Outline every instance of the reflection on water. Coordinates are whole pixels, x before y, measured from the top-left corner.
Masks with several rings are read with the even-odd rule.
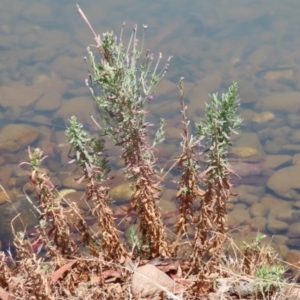
[[[126,0],[121,5],[115,1],[98,2],[90,1],[83,8],[93,24],[102,31],[113,28],[117,33],[123,21],[127,21],[128,37],[133,23],[149,25],[146,41],[156,56],[160,50],[165,57],[174,56],[168,75],[157,91],[155,99],[150,107],[150,121],[158,124],[160,117],[167,117],[167,142],[159,148],[161,165],[179,152],[181,122],[177,82],[181,76],[185,76],[185,85],[190,119],[197,120],[203,116],[203,108],[209,94],[216,91],[224,92],[233,81],[237,81],[242,102],[240,111],[245,121],[240,135],[235,138],[232,154],[232,165],[242,176],[241,180],[235,180],[235,192],[241,194],[228,205],[230,229],[242,226],[238,235],[245,234],[250,236],[259,230],[275,236],[273,241],[283,257],[288,257],[289,249],[299,249],[300,239],[300,227],[298,223],[300,215],[300,180],[300,118],[298,114],[300,107],[300,64],[298,27],[299,23],[298,11],[300,4],[295,1],[226,1],[216,0],[207,2],[189,1],[189,5],[179,1],[166,2],[152,1],[150,6],[145,0],[134,4],[132,0]],[[75,189],[74,182],[69,174],[73,169],[68,164],[68,148],[64,134],[65,122],[73,114],[93,133],[96,129],[89,115],[96,111],[84,85],[86,74],[83,58],[86,46],[93,40],[91,35],[76,13],[75,3],[66,5],[59,1],[32,3],[28,1],[13,1],[8,4],[0,4],[0,15],[2,22],[0,28],[0,127],[0,183],[20,207],[27,205],[21,192],[22,188],[30,192],[26,171],[16,167],[18,163],[28,160],[26,149],[28,145],[41,147],[49,157],[45,163],[53,179],[61,188]],[[111,162],[116,173],[122,164],[117,147],[110,150]],[[163,197],[174,198],[174,187],[170,177]],[[0,203],[5,202],[5,197],[0,193]],[[7,211],[7,204],[3,204],[1,212]],[[2,222],[7,224],[9,220],[1,217]],[[2,231],[2,238],[8,234]]]

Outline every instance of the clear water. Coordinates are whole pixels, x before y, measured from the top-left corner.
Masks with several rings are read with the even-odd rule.
[[[180,125],[178,81],[181,76],[185,77],[186,100],[189,106],[188,117],[196,122],[202,117],[204,102],[209,99],[208,94],[218,91],[223,94],[234,80],[238,82],[241,99],[240,112],[244,119],[244,125],[234,143],[233,166],[243,175],[240,181],[235,180],[236,190],[242,194],[229,205],[231,229],[240,228],[239,235],[253,233],[260,229],[271,235],[284,235],[297,237],[297,233],[291,234],[290,225],[297,223],[297,201],[300,197],[300,181],[289,185],[288,173],[279,173],[275,189],[268,184],[269,179],[275,172],[299,164],[299,128],[300,90],[299,18],[298,11],[300,7],[299,1],[249,1],[173,1],[121,1],[90,1],[80,5],[98,33],[112,30],[117,34],[125,20],[128,37],[134,23],[148,25],[146,44],[156,57],[162,51],[164,59],[171,55],[173,59],[167,75],[150,107],[149,119],[157,125],[161,117],[167,118],[167,142],[160,150],[162,163],[176,155],[180,149]],[[83,59],[86,47],[93,43],[93,36],[76,12],[76,2],[46,1],[14,1],[0,4],[0,130],[11,124],[30,125],[43,134],[30,146],[38,146],[49,150],[49,158],[46,166],[50,169],[52,178],[58,177],[59,172],[68,172],[67,161],[63,132],[66,126],[65,122],[73,111],[81,113],[81,120],[89,131],[96,131],[88,115],[93,112],[90,98],[84,84],[86,71]],[[28,174],[16,165],[27,159],[27,146],[15,152],[2,150],[0,155],[1,184],[10,194],[18,207],[29,209],[22,193]],[[15,214],[13,210],[3,203],[1,222],[9,227],[9,219]],[[119,152],[115,149],[111,154],[112,165],[116,172],[120,165]],[[77,97],[82,97],[69,109],[69,114],[59,110]],[[287,223],[277,230],[269,224],[271,219]],[[298,247],[295,238],[288,246],[294,249]],[[8,232],[3,229],[0,234],[5,241]],[[289,212],[284,216],[277,217],[283,210]],[[258,203],[263,204],[263,208],[252,207]],[[255,155],[248,155],[253,149],[258,151]],[[294,179],[296,175],[294,168],[290,174]],[[175,188],[170,183],[165,186],[169,189]],[[30,224],[31,215],[26,215]]]

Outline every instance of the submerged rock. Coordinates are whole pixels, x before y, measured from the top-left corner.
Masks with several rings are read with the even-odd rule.
[[[272,95],[265,98],[259,103],[260,102],[257,103],[256,108],[260,109],[263,111],[277,111],[293,113],[297,112],[300,108],[300,93],[298,92],[287,92],[289,93],[278,94]]]
[[[250,132],[244,132],[241,136],[236,142],[236,145],[230,149],[230,152],[239,157],[244,159],[245,157],[248,161],[255,162],[259,162],[265,159],[265,153],[260,141],[260,140],[257,134]]]
[[[258,150],[252,147],[233,147],[231,150],[232,153],[237,156],[243,158],[254,156],[259,154]]]
[[[288,163],[292,161],[292,156],[290,155],[267,155],[266,158],[265,162],[263,164],[266,168],[273,169],[277,168],[282,165],[286,163]]]
[[[256,203],[252,205],[249,211],[250,215],[253,217],[262,217],[266,216],[269,211],[269,208],[265,205],[262,203]]]
[[[274,234],[284,232],[288,229],[289,226],[288,225],[286,222],[279,221],[274,219],[269,219],[267,223],[267,228],[270,233]]]
[[[39,136],[39,134],[38,130],[34,127],[29,125],[23,124],[10,124],[6,126],[5,126],[0,133],[0,151],[12,152],[16,152],[23,148],[28,146],[35,142]]]
[[[125,202],[130,201],[133,194],[133,190],[130,183],[124,183],[115,187],[109,191],[109,196],[115,200],[116,201],[121,202]]]
[[[274,119],[275,117],[275,116],[272,112],[266,111],[266,112],[259,113],[259,114],[257,113],[256,112],[252,118],[252,120],[253,122],[261,124],[261,123],[265,123]]]
[[[256,76],[264,78],[266,80],[277,80],[282,78],[287,79],[292,79],[294,75],[294,70],[289,66],[277,66],[279,67],[269,68],[271,69],[262,70],[256,73]]]
[[[287,236],[290,238],[300,238],[300,223],[298,222],[294,222],[296,223],[293,223],[289,226]]]
[[[300,182],[299,178],[300,170],[300,165],[296,165],[290,167],[284,168],[277,171],[270,177],[267,183],[268,188],[272,190],[273,192],[282,197],[290,200],[300,198]]]
[[[32,86],[28,86],[21,84],[13,84],[15,85],[8,86],[4,86],[0,87],[0,105],[6,108],[11,107],[17,106],[18,107],[27,107],[33,104],[42,96],[42,92],[36,89]]]
[[[0,191],[0,206],[8,202],[10,198],[11,200],[14,196],[14,194],[12,192],[8,191],[6,192]]]
[[[256,163],[237,162],[230,162],[231,165],[234,171],[241,177],[246,177],[250,176],[261,175],[264,169],[262,164]]]

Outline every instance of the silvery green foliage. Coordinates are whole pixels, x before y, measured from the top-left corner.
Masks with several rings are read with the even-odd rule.
[[[209,166],[207,172],[211,175],[208,177],[220,180],[227,177],[229,173],[228,170],[229,164],[227,160],[227,149],[231,144],[230,137],[232,133],[236,133],[236,130],[242,125],[242,119],[237,114],[237,110],[240,105],[240,101],[237,94],[237,83],[234,82],[229,88],[228,92],[218,99],[218,94],[212,94],[210,104],[206,103],[206,110],[205,119],[196,125],[197,130],[199,134],[205,137],[206,143],[208,146],[207,154]]]
[[[71,146],[71,151],[70,149],[69,155],[71,159],[70,163],[75,162],[81,169],[86,170],[88,177],[94,175],[95,171],[100,168],[102,172],[96,172],[96,178],[100,181],[105,180],[107,175],[110,170],[106,156],[102,154],[105,150],[104,141],[100,138],[91,138],[89,134],[83,129],[83,125],[77,121],[77,117],[73,116],[69,119],[70,125],[66,131],[66,135],[67,139]]]
[[[137,29],[137,25],[134,26],[127,48],[123,45],[122,34],[124,26],[123,27],[119,39],[111,32],[103,33],[102,42],[102,48],[100,52],[101,58],[97,63],[93,52],[88,47],[88,55],[92,70],[86,83],[100,111],[102,121],[104,125],[104,133],[112,139],[116,144],[123,142],[133,133],[127,132],[123,125],[131,124],[131,127],[144,131],[150,124],[145,121],[146,110],[148,102],[152,100],[154,89],[164,76],[168,68],[171,57],[170,56],[165,66],[159,71],[159,67],[162,57],[161,52],[156,63],[154,63],[154,55],[147,50],[143,59],[140,58],[143,52],[144,36],[147,26],[143,25],[143,33],[141,49],[138,49]],[[156,137],[155,144],[163,139],[162,135],[164,122],[162,121]]]

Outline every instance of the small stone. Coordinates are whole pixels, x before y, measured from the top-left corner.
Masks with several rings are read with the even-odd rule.
[[[89,99],[85,97],[77,97],[71,99],[67,101],[62,101],[62,105],[61,106],[55,113],[53,117],[53,122],[69,122],[66,120],[69,120],[74,114],[77,118],[79,122],[85,124],[83,125],[89,124],[86,126],[95,126],[94,122],[90,116],[91,113],[92,115],[95,111],[94,103]]]
[[[269,211],[268,207],[261,203],[255,203],[257,204],[253,204],[250,209],[249,212],[252,217],[264,217]]]
[[[294,127],[299,127],[300,123],[300,116],[298,114],[290,113],[292,114],[288,114],[288,122],[289,126]]]
[[[159,202],[158,201],[158,205],[161,210],[161,211],[163,214],[169,212],[173,212],[177,210],[177,207],[174,201],[170,201],[169,199],[171,198],[164,199],[166,198],[161,198]]]
[[[231,215],[236,219],[238,220],[240,224],[244,223],[245,221],[249,221],[251,219],[249,214],[247,210],[243,209],[235,209],[229,214]]]
[[[285,222],[290,223],[294,221],[295,221],[295,217],[294,212],[296,212],[292,209],[286,209],[288,210],[284,210],[280,212],[279,212],[276,218],[277,220]]]
[[[91,207],[89,206],[93,204],[92,203],[88,204],[85,199],[87,198],[85,197],[84,196],[84,192],[82,191],[78,191],[71,189],[65,189],[68,191],[72,191],[72,190],[74,191],[69,193],[64,197],[67,199],[71,202],[75,202],[79,208],[85,211],[89,210]],[[122,211],[123,213],[125,212],[123,211]]]
[[[234,208],[234,204],[231,202],[230,202],[226,204],[226,208],[229,212],[230,211]]]
[[[300,163],[300,154],[298,153],[299,154],[295,154],[293,157],[292,161],[293,165],[299,165]]]
[[[300,130],[294,130],[292,133],[291,138],[290,136],[290,141],[293,143],[299,143],[300,141]]]
[[[160,156],[165,158],[168,159],[174,155],[178,150],[178,148],[175,144],[171,143],[170,144],[164,143],[165,144],[160,144],[156,146],[157,149],[160,154]],[[177,137],[178,139],[178,136]]]
[[[247,205],[246,205],[243,203],[238,203],[234,205],[234,209],[247,210]]]
[[[257,113],[253,116],[252,120],[253,122],[261,124],[264,123],[268,122],[274,119],[275,117],[275,115],[271,112],[266,111],[268,112],[263,112],[259,114]]]
[[[61,101],[62,99],[60,94],[56,93],[47,93],[42,96],[41,99],[36,102],[34,108],[38,111],[50,111],[57,110],[61,105]]]
[[[253,156],[258,155],[258,150],[254,148],[250,147],[233,147],[231,150],[232,153],[237,156],[243,158],[245,158]]]
[[[62,183],[63,187],[78,190],[84,190],[86,188],[86,184],[84,183],[78,183],[78,179],[80,179],[80,175],[74,174],[73,174],[65,177],[62,181]]]
[[[287,254],[290,250],[285,244],[278,244],[277,246],[277,250],[280,256],[279,258],[283,259],[285,258]],[[274,248],[276,249],[275,246],[274,244]]]
[[[47,158],[47,166],[50,171],[54,173],[58,172],[61,168],[62,167],[60,163],[55,159],[53,159],[49,158],[48,160]]]
[[[27,107],[34,103],[41,97],[42,93],[42,92],[36,89],[32,86],[28,86],[21,84],[12,84],[14,85],[0,87],[1,102],[1,106],[5,107],[3,108],[13,107],[11,106]]]
[[[281,203],[280,199],[274,197],[270,195],[267,195],[265,196],[261,199],[261,203],[263,203],[267,206],[269,207],[273,207]]]
[[[238,284],[235,288],[235,292],[242,297],[248,297],[254,294],[255,290],[255,289],[252,283],[247,283],[243,284]]]
[[[288,264],[290,270],[291,269],[293,271],[293,275],[297,277],[292,279],[296,280],[299,279],[299,275],[300,259],[300,251],[296,250],[291,250],[286,254],[285,259],[285,260]],[[294,299],[298,299],[300,298],[296,298]]]
[[[289,226],[287,235],[290,237],[300,237],[300,223],[298,222],[296,222],[294,223]]]
[[[279,245],[285,245],[288,239],[289,238],[283,235],[273,235],[273,242]]]
[[[247,185],[242,184],[236,187],[233,187],[232,191],[234,194],[238,194],[240,195],[239,197],[243,195],[249,194],[250,195],[254,195],[260,198],[261,197],[264,195],[265,195],[265,191],[264,187],[259,186]],[[235,199],[237,198],[233,198],[231,199]],[[252,202],[251,204],[253,204]],[[245,204],[245,201],[244,202]]]
[[[285,201],[281,200],[279,200],[278,203],[270,204],[272,205],[266,205],[268,206],[270,211],[269,212],[268,218],[272,219],[276,219],[277,221],[277,216],[282,212],[288,210],[290,210],[292,206],[292,202]]]
[[[252,231],[259,232],[264,232],[266,228],[266,224],[267,222],[266,218],[262,217],[256,217],[251,220],[250,225],[252,229]]]
[[[229,229],[233,229],[237,228],[240,224],[239,220],[237,220],[230,212],[228,215],[227,221],[227,225]]]
[[[268,231],[273,234],[284,232],[288,229],[289,225],[287,223],[280,221],[272,219],[268,221],[267,226]]]
[[[286,93],[277,93],[270,96],[268,96],[261,100],[259,104],[255,106],[256,108],[261,110],[264,111],[276,111],[293,113],[299,110],[300,108],[300,103],[299,99],[300,97],[300,93],[298,92],[288,92]]]
[[[267,141],[265,145],[264,149],[266,153],[275,154],[279,153],[281,151],[281,147],[274,142],[272,141]]]
[[[279,70],[269,71],[265,72],[264,76],[262,77],[266,80],[277,80],[283,78],[288,79],[292,79],[294,75],[294,72],[292,68],[286,67],[287,68],[277,69]]]
[[[28,182],[24,184],[22,190],[26,192],[28,194],[36,191],[36,189],[34,185],[30,182]]]
[[[182,130],[181,128],[171,127],[173,128],[168,128],[167,132],[166,133],[166,140],[170,141],[171,140],[179,140],[181,137]]]
[[[12,192],[8,191],[6,192],[0,191],[0,207],[3,204],[7,203],[8,201],[13,200],[14,196],[14,194]]]
[[[297,209],[300,209],[300,200],[298,200],[293,203],[293,207]]]
[[[277,168],[282,165],[287,163],[291,162],[292,158],[292,156],[290,155],[268,155],[267,154],[266,159],[263,164],[266,168],[273,169]]]
[[[30,145],[38,139],[39,135],[39,133],[37,129],[32,126],[23,124],[10,124],[6,126],[5,126],[0,133],[0,151],[12,152],[16,152],[23,148],[28,146]]]
[[[133,194],[133,191],[130,183],[124,183],[112,188],[109,192],[109,196],[115,200],[116,201],[125,202],[130,201]]]
[[[60,78],[55,77],[53,78],[43,74],[39,74],[35,79],[33,85],[34,88],[40,91],[44,94],[52,94],[53,92],[54,91],[60,95],[62,95],[66,92],[68,91],[69,84],[67,81]]]
[[[7,183],[10,177],[12,176],[13,172],[13,165],[6,164],[8,163],[5,160],[6,165],[2,167],[1,166],[0,177],[0,183],[2,186],[6,186]]]
[[[231,166],[235,173],[239,175],[242,178],[249,176],[253,176],[260,175],[263,173],[264,168],[263,164],[259,163],[253,163],[241,162],[237,161],[235,162],[231,162]]]
[[[43,141],[39,143],[39,147],[43,152],[43,154],[50,158],[57,157],[60,153],[60,149],[56,143],[52,143],[47,141]]]
[[[300,145],[292,144],[287,144],[289,145],[284,145],[281,147],[282,151],[287,152],[293,153],[300,152]]]
[[[297,165],[289,167],[283,168],[275,172],[269,179],[267,183],[268,188],[280,196],[286,199],[290,199],[290,200],[299,198],[300,196],[299,189],[300,191],[300,183],[299,179],[300,169],[300,165]]]
[[[244,132],[236,142],[236,146],[232,147],[233,153],[239,157],[246,158],[250,161],[251,159],[251,162],[259,162],[265,159],[265,153],[260,141],[260,140],[257,134],[249,132]]]
[[[296,248],[297,246],[297,249],[300,245],[300,238],[289,238],[286,243],[287,246],[290,247]]]

